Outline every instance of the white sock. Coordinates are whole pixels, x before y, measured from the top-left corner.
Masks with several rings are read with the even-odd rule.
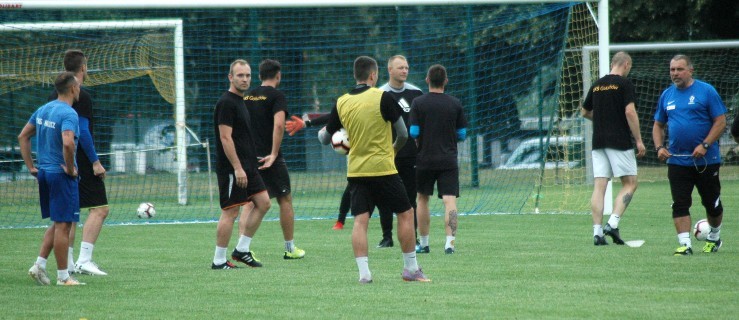
[[[42,257],[37,257],[36,264],[38,264],[42,269],[46,269],[47,261],[47,259]]]
[[[94,247],[93,243],[83,242],[85,241],[81,242],[80,248],[79,257],[77,261],[78,264],[83,264],[87,262],[91,261],[92,254]]]
[[[57,272],[57,278],[62,281],[67,279],[68,277],[69,279],[69,273],[67,269],[59,269]]]
[[[244,235],[241,235],[237,244],[236,249],[237,251],[242,252],[250,252],[250,244],[252,240],[252,238]]]
[[[419,239],[419,244],[422,248],[423,247],[429,246],[429,235],[425,235],[427,236],[420,236]]]
[[[613,229],[617,229],[621,217],[620,216],[615,214],[616,213],[612,213],[609,218],[608,223]]]
[[[223,247],[220,247],[216,246],[213,262],[214,264],[219,265],[224,263],[227,261],[226,254],[227,248]]]
[[[594,225],[593,226],[593,234],[594,236],[598,236],[603,237],[603,229],[602,225],[598,224]]]
[[[369,269],[368,262],[368,257],[357,257],[355,258],[359,271],[359,280],[363,279],[370,280],[372,279],[371,273]]]
[[[74,258],[73,260],[74,252],[74,248],[70,246],[68,249],[68,269],[73,269],[74,267]]]
[[[413,251],[409,253],[402,253],[403,257],[404,265],[404,269],[406,269],[410,272],[412,273],[416,272],[419,268],[417,262],[417,260],[415,251]]]
[[[454,246],[455,236],[446,236],[446,238],[445,249],[450,248],[454,248]]]
[[[684,233],[680,233],[676,236],[678,237],[678,241],[681,246],[685,246],[690,248],[692,247],[691,243],[690,234],[689,232],[682,232]]]
[[[291,241],[285,241],[285,251],[289,252],[293,252],[294,246],[294,240],[289,240]]]
[[[720,239],[720,230],[721,226],[719,224],[719,227],[713,228],[715,227],[710,227],[710,231],[707,237],[707,240],[716,241]]]

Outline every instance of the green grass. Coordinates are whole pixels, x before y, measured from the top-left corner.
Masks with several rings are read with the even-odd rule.
[[[647,242],[640,249],[618,246],[596,247],[592,245],[590,216],[586,214],[498,215],[461,216],[456,255],[443,255],[443,237],[440,218],[432,217],[431,254],[419,256],[419,261],[433,283],[404,283],[400,278],[402,259],[398,248],[374,249],[381,236],[378,219],[372,219],[370,229],[370,264],[375,283],[363,286],[357,283],[358,273],[351,249],[351,221],[344,231],[332,231],[333,220],[297,221],[296,242],[308,252],[304,260],[288,261],[282,259],[282,239],[279,223],[271,221],[263,223],[252,245],[265,268],[214,271],[209,269],[214,249],[215,224],[106,226],[96,246],[95,259],[110,275],[106,277],[79,276],[87,286],[72,288],[38,286],[25,274],[37,255],[42,229],[0,229],[0,248],[4,254],[0,271],[0,300],[3,306],[2,319],[95,319],[106,318],[129,319],[207,319],[221,317],[276,318],[352,318],[375,319],[398,318],[471,319],[494,318],[541,319],[668,319],[709,316],[713,319],[734,319],[739,309],[739,257],[736,210],[739,206],[736,184],[724,185],[724,205],[726,209],[722,235],[725,246],[716,254],[697,253],[690,257],[672,257],[677,244],[669,207],[669,190],[664,182],[641,184],[631,207],[620,224],[624,239],[642,239]],[[693,206],[694,221],[704,216],[702,208]],[[49,263],[52,281],[56,278],[54,258]],[[694,242],[695,249],[701,249],[703,242]],[[235,233],[229,251],[235,245]]]

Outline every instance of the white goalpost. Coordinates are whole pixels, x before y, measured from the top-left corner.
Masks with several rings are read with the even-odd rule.
[[[164,19],[162,20],[99,21],[61,22],[4,24],[0,25],[0,32],[16,32],[32,30],[44,30],[48,31],[59,30],[101,30],[150,29],[154,28],[171,29],[173,33],[172,44],[174,51],[174,79],[175,88],[174,92],[175,100],[174,107],[176,135],[175,135],[177,179],[178,183],[177,192],[179,204],[183,205],[187,204],[188,187],[187,182],[187,159],[186,126],[184,56],[183,41],[183,27],[181,19]],[[67,7],[71,3],[61,3],[52,1],[22,2],[22,8],[33,8],[38,5],[42,8],[52,8]],[[89,5],[100,1],[88,1]]]

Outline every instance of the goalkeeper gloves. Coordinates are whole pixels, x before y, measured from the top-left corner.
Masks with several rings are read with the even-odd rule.
[[[291,115],[291,120],[287,120],[285,126],[286,130],[289,134],[289,136],[293,136],[294,134],[302,129],[306,126],[305,122],[301,118],[294,115]]]

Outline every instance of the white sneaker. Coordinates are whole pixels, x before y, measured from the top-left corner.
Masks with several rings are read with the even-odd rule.
[[[93,261],[89,261],[82,264],[77,264],[75,267],[75,272],[82,274],[97,275],[103,276],[107,275],[107,273],[99,269],[99,268]]]
[[[63,280],[58,279],[57,281],[57,285],[60,286],[73,286],[84,285],[87,283],[80,282],[71,276],[70,275],[67,279]]]
[[[50,285],[50,280],[47,275],[45,269],[40,267],[38,264],[34,264],[29,270],[28,272],[30,277],[36,281],[39,285]]]

